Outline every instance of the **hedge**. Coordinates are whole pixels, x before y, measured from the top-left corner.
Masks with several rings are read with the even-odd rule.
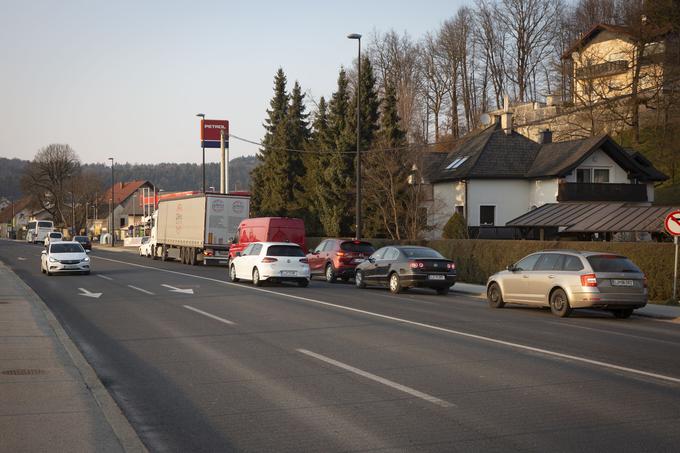
[[[609,252],[624,255],[637,264],[647,277],[650,301],[669,301],[672,296],[672,287],[674,248],[673,243],[643,242],[565,242],[550,241],[455,239],[451,240],[415,241],[419,245],[425,245],[437,250],[445,256],[454,260],[457,266],[459,280],[468,283],[485,284],[488,276],[517,261],[528,254],[545,249],[572,249],[584,251]],[[391,241],[387,239],[365,239],[377,247],[400,243],[406,245],[406,241]],[[307,247],[314,249],[324,238],[307,238]]]

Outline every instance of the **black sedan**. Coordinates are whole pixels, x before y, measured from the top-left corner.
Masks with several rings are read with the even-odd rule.
[[[84,249],[86,250],[90,250],[92,249],[92,245],[90,240],[88,236],[74,236],[73,240],[81,244]]]
[[[387,246],[376,251],[365,261],[357,266],[356,270],[355,283],[357,287],[364,288],[369,285],[388,286],[392,293],[398,293],[405,289],[412,287],[425,287],[435,289],[440,296],[447,294],[450,287],[455,284],[456,276],[456,268],[453,261],[445,258],[438,252],[428,247],[412,246]]]

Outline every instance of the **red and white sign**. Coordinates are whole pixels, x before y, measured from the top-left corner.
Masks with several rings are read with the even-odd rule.
[[[668,233],[673,236],[680,236],[680,210],[676,210],[667,215],[664,224],[665,224],[665,228]]]
[[[201,142],[203,147],[210,148],[220,148],[221,132],[224,131],[225,137],[225,146],[228,146],[229,124],[229,120],[213,120],[203,119],[201,122]]]

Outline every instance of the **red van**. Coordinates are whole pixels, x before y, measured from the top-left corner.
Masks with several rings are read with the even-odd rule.
[[[234,241],[230,247],[229,252],[229,258],[232,259],[237,252],[241,252],[252,242],[288,242],[298,244],[305,250],[305,230],[303,220],[298,218],[276,217],[261,217],[259,218],[251,218],[243,220],[239,225]]]

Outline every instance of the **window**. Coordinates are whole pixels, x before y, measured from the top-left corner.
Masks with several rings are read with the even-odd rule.
[[[516,270],[525,271],[531,271],[534,267],[541,255],[539,254],[535,254],[524,258],[518,262],[515,266]]]
[[[328,241],[323,241],[315,248],[314,252],[317,253],[323,251]]]
[[[580,183],[590,183],[591,181],[591,169],[587,168],[589,169],[577,169],[577,182]]]
[[[259,255],[262,249],[262,244],[254,244],[249,254],[252,255]]]
[[[480,206],[480,225],[489,226],[493,226],[495,223],[495,206]]]
[[[347,241],[340,244],[340,249],[345,252],[370,254],[374,252],[374,248],[371,244],[367,242],[353,241]]]
[[[455,213],[459,214],[460,216],[464,217],[464,206],[463,206],[457,205],[459,206],[455,206]]]
[[[541,254],[541,257],[536,264],[534,268],[535,271],[540,271],[559,270],[559,266],[561,259],[562,255],[553,253],[548,253],[544,254]]]
[[[446,168],[446,170],[453,170],[457,168],[465,162],[469,157],[470,156],[466,156],[462,157],[459,157],[453,160]]]
[[[268,247],[267,254],[269,256],[274,256],[297,257],[304,257],[305,255],[301,247],[294,245],[276,245]]]
[[[241,255],[244,256],[249,255],[254,245],[253,244],[249,244],[241,253]]]
[[[562,263],[561,270],[568,271],[578,271],[583,270],[584,267],[581,261],[578,257],[570,255],[563,255],[564,258]]]
[[[377,260],[382,259],[384,255],[388,248],[387,247],[383,247],[375,252],[370,258]]]
[[[620,272],[622,273],[629,272],[633,273],[642,271],[631,261],[626,257],[614,255],[593,255],[593,256],[586,257],[594,272]]]
[[[414,247],[410,248],[403,248],[402,251],[406,256],[408,258],[412,258],[416,259],[423,258],[427,258],[444,259],[444,257],[438,252],[432,249],[425,247]]]
[[[120,228],[125,227],[126,221],[126,219],[124,218],[120,218]]]
[[[609,169],[594,169],[594,174],[593,181],[596,183],[609,183]]]
[[[399,252],[396,248],[389,248],[385,254],[384,257],[385,260],[394,260],[398,258]]]

